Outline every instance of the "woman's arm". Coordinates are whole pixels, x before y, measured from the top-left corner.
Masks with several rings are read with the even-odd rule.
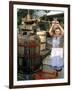
[[[61,35],[63,36],[64,34],[64,30],[59,23],[58,25],[61,31]]]
[[[51,27],[49,30],[49,33],[52,37],[53,33],[52,30],[54,25],[53,23]]]

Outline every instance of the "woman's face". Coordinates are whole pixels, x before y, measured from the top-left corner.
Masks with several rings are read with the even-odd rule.
[[[58,35],[56,36],[60,35],[61,31],[60,33],[60,29],[56,29],[55,31],[55,35]]]

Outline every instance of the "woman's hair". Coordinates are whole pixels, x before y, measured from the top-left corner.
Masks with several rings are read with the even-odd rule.
[[[53,32],[54,34],[56,30],[59,29],[61,31],[59,27],[58,27],[54,29],[53,28]]]

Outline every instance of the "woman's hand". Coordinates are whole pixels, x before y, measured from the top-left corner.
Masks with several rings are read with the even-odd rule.
[[[59,21],[55,21],[54,28],[58,28],[60,24],[59,25]]]
[[[55,21],[55,24],[59,24],[59,21]]]
[[[59,25],[59,21],[52,21],[52,27],[58,27]]]
[[[52,21],[52,27],[55,25],[55,21]]]

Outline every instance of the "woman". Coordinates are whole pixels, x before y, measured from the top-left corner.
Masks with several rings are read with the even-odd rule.
[[[61,26],[58,21],[52,21],[52,25],[49,31],[49,33],[52,37],[52,45],[51,58],[51,64],[54,69],[55,71],[56,69],[56,74],[58,77],[58,72],[61,71],[64,64],[63,59],[63,47],[62,43],[64,42],[61,43],[63,35],[64,35],[64,31],[62,27]]]

